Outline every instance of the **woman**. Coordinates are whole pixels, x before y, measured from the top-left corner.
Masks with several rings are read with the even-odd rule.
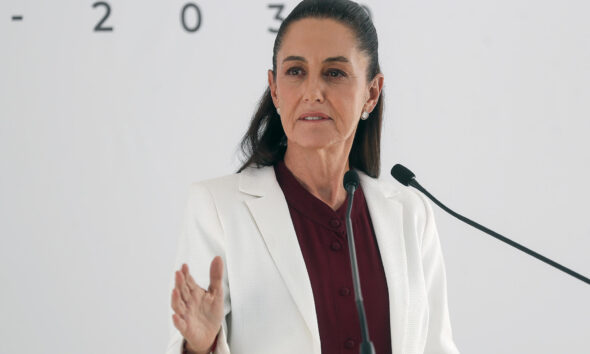
[[[361,182],[352,211],[361,280],[371,338],[378,353],[456,353],[448,317],[444,266],[431,210],[423,197],[411,191],[375,181],[379,173],[383,75],[379,70],[377,36],[369,16],[353,1],[302,1],[284,21],[276,37],[273,55],[273,69],[268,72],[269,87],[242,143],[248,159],[237,174],[195,184],[190,191],[185,227],[179,245],[175,283],[171,298],[174,327],[168,353],[324,353],[359,352],[360,330],[354,300],[344,224],[346,192],[342,186],[343,174],[352,167],[360,172]]]

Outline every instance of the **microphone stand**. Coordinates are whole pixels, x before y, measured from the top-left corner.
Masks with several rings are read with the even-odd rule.
[[[393,177],[401,183],[407,186],[411,186],[417,189],[425,195],[441,208],[448,213],[471,226],[488,234],[495,238],[512,246],[570,275],[590,285],[590,279],[532,250],[504,236],[499,234],[492,230],[453,211],[438,200],[417,182],[413,173],[403,166],[398,164],[392,170]]]
[[[370,340],[367,320],[365,312],[361,289],[360,278],[359,273],[352,225],[351,220],[351,216],[354,194],[359,183],[358,175],[354,171],[350,170],[346,174],[344,179],[345,183],[345,188],[348,194],[348,201],[346,215],[346,222],[347,238],[349,246],[349,252],[352,271],[355,300],[357,308],[361,330],[362,341],[360,347],[360,354],[375,354],[375,349],[373,344]]]

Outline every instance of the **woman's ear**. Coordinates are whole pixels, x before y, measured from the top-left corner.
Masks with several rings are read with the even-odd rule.
[[[369,97],[365,106],[366,107],[365,111],[371,112],[376,105],[378,101],[383,87],[384,81],[384,76],[381,72],[373,78],[369,84],[368,91],[368,95]]]
[[[268,83],[271,96],[274,104],[276,108],[279,108],[279,102],[277,94],[277,87],[274,73],[273,71],[269,69],[267,74],[268,76]]]

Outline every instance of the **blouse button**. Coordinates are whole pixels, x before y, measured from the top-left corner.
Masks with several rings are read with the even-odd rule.
[[[350,293],[350,289],[345,287],[344,287],[340,289],[339,294],[342,296],[348,296]]]
[[[353,349],[355,345],[355,341],[351,339],[348,339],[344,344],[345,348],[349,349]]]
[[[330,221],[330,225],[334,228],[338,228],[341,224],[341,222],[337,219],[331,219]]]
[[[339,251],[342,247],[342,246],[339,241],[335,241],[331,243],[331,249],[334,251]]]

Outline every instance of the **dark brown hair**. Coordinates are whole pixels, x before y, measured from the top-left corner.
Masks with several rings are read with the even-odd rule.
[[[349,27],[355,34],[359,49],[369,57],[369,64],[367,70],[367,81],[372,80],[380,71],[378,56],[378,42],[376,30],[367,11],[355,2],[346,0],[304,0],[298,4],[282,23],[275,39],[273,50],[273,73],[276,78],[276,58],[286,32],[289,26],[295,21],[306,18],[333,19]],[[257,110],[252,119],[248,130],[241,141],[241,147],[244,162],[238,171],[239,172],[252,165],[258,166],[269,166],[275,164],[283,159],[287,146],[287,139],[279,117],[274,106],[269,88],[267,88],[260,101]],[[383,106],[383,92],[367,120],[360,120],[358,125],[349,157],[349,165],[373,177],[378,177],[380,172],[380,146]]]

